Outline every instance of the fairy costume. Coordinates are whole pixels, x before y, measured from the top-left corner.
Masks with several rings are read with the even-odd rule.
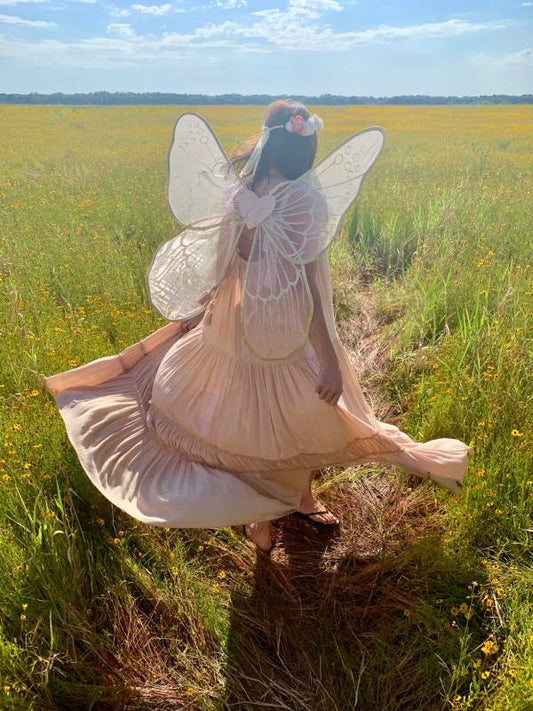
[[[394,426],[377,420],[366,401],[335,326],[327,248],[339,229],[343,215],[356,198],[364,176],[383,149],[384,133],[378,126],[356,133],[300,178],[279,182],[264,196],[255,195],[232,167],[207,123],[198,114],[186,113],[177,120],[169,156],[168,202],[182,229],[159,248],[146,274],[151,304],[171,322],[119,353],[46,378],[45,385],[54,397],[79,460],[93,483],[109,500],[135,518],[160,527],[214,527],[274,519],[297,510],[314,470],[331,465],[378,461],[396,464],[453,490],[460,489],[471,449],[461,441],[444,437],[420,444]],[[320,399],[315,390],[320,364],[308,336],[314,307],[304,265],[316,260],[316,280],[328,330],[343,378],[343,393],[334,407]],[[282,126],[266,128],[248,164],[254,170],[270,130],[296,130],[294,122]],[[243,229],[253,230],[252,248],[246,260],[237,249]],[[196,328],[185,332],[180,322],[205,312]],[[318,117],[312,117],[299,132],[317,130]]]

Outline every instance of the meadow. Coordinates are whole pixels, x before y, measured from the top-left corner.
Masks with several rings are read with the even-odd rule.
[[[40,378],[116,353],[165,324],[146,300],[145,273],[158,246],[176,231],[166,200],[167,154],[175,120],[182,111],[196,110],[210,121],[227,153],[260,128],[262,107],[201,106],[47,107],[4,105],[0,107],[2,136],[0,179],[0,641],[0,709],[284,709],[295,711],[533,710],[532,434],[533,310],[533,109],[529,105],[414,107],[309,107],[324,118],[318,160],[357,129],[377,124],[387,131],[387,142],[329,254],[339,334],[361,362],[361,384],[381,414],[418,440],[455,436],[474,447],[462,493],[456,495],[393,468],[370,466],[322,471],[315,485],[323,501],[344,519],[340,538],[327,539],[296,522],[279,523],[282,548],[269,563],[231,529],[155,529],[132,519],[105,500],[90,483],[68,441],[61,418]]]

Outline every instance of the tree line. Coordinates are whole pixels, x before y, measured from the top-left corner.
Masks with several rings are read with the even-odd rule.
[[[291,98],[307,104],[324,105],[410,105],[483,104],[514,104],[533,103],[533,94],[512,95],[502,94],[471,96],[449,96],[403,95],[388,97],[358,96],[347,96],[332,94],[323,94],[319,96],[254,94],[248,95],[234,93],[214,95],[201,94],[149,92],[143,93],[97,91],[93,92],[67,94],[60,92],[47,94],[35,92],[24,94],[0,94],[0,103],[21,104],[111,105],[157,105],[168,104],[191,105],[266,105],[279,98]]]

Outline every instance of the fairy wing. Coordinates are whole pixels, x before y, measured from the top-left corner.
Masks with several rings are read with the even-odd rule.
[[[171,211],[183,229],[159,247],[148,269],[146,277],[147,290],[151,304],[168,320],[179,320],[193,317],[205,309],[206,297],[220,281],[225,273],[243,223],[232,199],[242,183],[208,124],[202,117],[194,113],[184,113],[176,120],[168,158],[167,200]]]
[[[245,276],[241,307],[243,338],[258,357],[267,360],[287,359],[304,347],[307,341],[313,313],[313,301],[306,275],[305,264],[313,261],[325,251],[340,229],[343,217],[358,195],[364,177],[379,155],[384,144],[385,132],[381,127],[370,127],[353,135],[327,156],[315,167],[296,180],[279,183],[269,194],[275,198],[275,205],[271,213],[257,226]]]

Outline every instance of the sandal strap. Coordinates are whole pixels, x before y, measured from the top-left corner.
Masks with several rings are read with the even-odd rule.
[[[331,513],[329,510],[321,510],[317,511],[314,511],[303,514],[307,516],[308,516],[320,514]],[[304,512],[299,512],[302,513]]]

